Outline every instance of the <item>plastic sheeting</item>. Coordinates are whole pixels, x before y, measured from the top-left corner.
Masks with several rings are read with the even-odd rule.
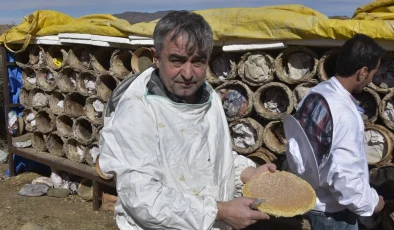
[[[390,121],[394,122],[394,100],[390,100],[389,102],[388,100],[384,113],[385,117],[389,119]]]
[[[261,80],[266,81],[270,78],[270,74],[273,72],[273,68],[272,63],[270,63],[266,57],[260,54],[255,54],[247,57],[247,60],[245,60],[245,73],[248,77],[257,81]]]
[[[243,109],[244,108],[246,108],[248,101],[246,97],[241,93],[239,91],[231,89],[227,91],[224,99],[223,108],[227,116],[231,118],[236,116],[238,115],[242,115]]]
[[[195,12],[203,16],[208,22],[213,30],[214,37],[216,41],[234,42],[239,41],[305,39],[336,39],[341,40],[350,38],[356,33],[363,33],[376,39],[389,40],[394,41],[394,27],[391,19],[394,19],[394,0],[386,0],[369,4],[358,8],[354,15],[354,20],[346,20],[330,19],[316,10],[300,5],[293,4],[250,8],[227,8],[200,10]],[[60,33],[74,33],[122,37],[127,37],[131,34],[151,37],[157,21],[136,23],[132,25],[126,21],[107,14],[88,15],[78,18],[74,18],[59,12],[47,10],[38,10],[24,18],[21,24],[11,29],[0,37],[0,45],[4,40],[7,44],[18,41],[25,41],[25,48],[33,36],[56,35]]]
[[[232,137],[234,141],[234,145],[239,148],[247,148],[256,144],[256,132],[253,128],[248,125],[243,123],[240,123],[235,125],[231,128],[232,130]]]
[[[285,112],[288,106],[288,101],[284,99],[287,98],[284,91],[280,90],[278,90],[278,88],[274,87],[276,88],[269,89],[265,92],[264,103],[264,107],[270,111],[276,113],[281,113]]]
[[[377,131],[373,130],[366,130],[364,134],[364,140],[365,150],[367,158],[368,163],[375,163],[379,162],[384,156],[386,150],[387,152],[387,148],[384,136]]]
[[[290,54],[287,59],[288,59],[287,65],[289,74],[289,77],[295,80],[297,80],[301,79],[310,72],[311,69],[313,69],[314,61],[312,57],[308,54],[304,52],[295,52],[291,54]]]
[[[394,87],[394,60],[393,58],[389,58],[387,59],[383,59],[379,68],[373,79],[373,83],[377,86],[381,88],[385,88],[385,89]]]

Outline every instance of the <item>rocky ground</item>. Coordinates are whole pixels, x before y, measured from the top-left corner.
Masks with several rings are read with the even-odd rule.
[[[92,202],[86,202],[77,195],[71,195],[66,198],[57,198],[45,196],[37,197],[24,197],[17,194],[23,185],[31,183],[33,179],[42,176],[35,173],[23,173],[15,177],[0,181],[0,229],[15,230],[13,229],[34,230],[55,230],[59,229],[63,230],[67,229],[74,230],[81,229],[92,230],[117,229],[113,213],[106,211],[93,211],[92,206]],[[0,164],[0,176],[7,170],[7,164]],[[37,225],[41,228],[32,228],[33,225]]]

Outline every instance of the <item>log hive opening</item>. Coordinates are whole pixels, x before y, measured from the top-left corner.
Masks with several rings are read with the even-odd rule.
[[[102,74],[107,73],[110,69],[110,61],[113,50],[112,48],[98,48],[93,54],[91,58],[92,62],[92,66],[95,71]]]
[[[268,149],[278,154],[282,154],[282,155],[286,153],[286,143],[287,143],[284,132],[283,123],[280,121],[273,121],[269,123],[268,123],[263,133],[263,139],[264,143]]]
[[[294,107],[297,108],[299,103],[303,100],[305,96],[309,93],[310,89],[317,85],[317,82],[309,82],[305,83],[302,83],[296,86],[293,91],[294,103]]]
[[[376,91],[380,93],[386,93],[393,89],[394,87],[394,53],[389,53],[388,55],[381,60],[381,63],[369,86]]]
[[[33,68],[35,68],[37,69],[43,66],[44,66],[45,62],[45,56],[44,58],[45,53],[44,49],[40,46],[32,46],[30,50],[29,57],[29,64],[33,66]]]
[[[105,107],[105,102],[99,98],[94,96],[93,97],[89,97],[86,101],[85,108],[84,108],[86,116],[86,117],[94,123],[97,124],[103,124],[103,114]]]
[[[34,132],[32,138],[32,147],[37,151],[42,152],[40,151],[45,151],[47,150],[46,145],[46,137],[48,136],[39,132]]]
[[[18,148],[26,148],[32,146],[32,133],[26,133],[19,136],[12,137],[12,146]]]
[[[220,95],[223,105],[224,110],[228,121],[231,121],[248,116],[251,114],[253,106],[253,93],[248,86],[243,83],[239,81],[233,81],[229,81],[223,84],[216,88],[216,92]]]
[[[278,159],[275,154],[264,148],[260,148],[255,152],[253,153],[248,155],[247,157],[257,164],[259,166],[269,163],[272,163],[278,160]]]
[[[76,70],[76,71],[83,72],[89,69],[91,64],[91,60],[90,55],[91,57],[91,51],[88,47],[82,46],[74,46],[69,50],[67,60],[67,64],[72,68]]]
[[[97,80],[96,84],[97,96],[106,102],[108,101],[113,91],[117,86],[119,82],[118,80],[110,75],[101,75]]]
[[[394,91],[389,93],[384,97],[379,105],[379,114],[385,125],[390,129],[394,131],[394,100],[393,95],[394,97]]]
[[[38,88],[33,88],[29,93],[29,101],[31,102],[31,106],[36,109],[40,109],[46,107],[48,104],[48,99],[46,95],[42,90]]]
[[[390,200],[394,200],[394,165],[392,164],[388,164],[381,167],[373,168],[370,172],[370,183],[373,188],[377,191],[379,195],[383,196],[385,199]],[[394,223],[393,221],[393,225],[394,227]]]
[[[64,109],[65,113],[73,117],[79,117],[84,115],[84,108],[86,100],[85,97],[78,93],[72,93],[68,95],[67,95],[64,101]]]
[[[64,103],[65,95],[59,91],[55,91],[49,94],[48,93],[49,106],[53,113],[57,115],[64,112]]]
[[[238,55],[226,53],[221,51],[214,54],[209,64],[209,66],[216,78],[220,80],[229,80],[233,79],[238,76],[238,62],[240,61],[240,57]]]
[[[110,72],[116,77],[120,79],[124,79],[132,70],[131,65],[131,61],[132,55],[131,51],[126,50],[122,50],[116,49],[113,53],[111,57],[110,64]]]
[[[66,137],[72,136],[73,133],[72,128],[74,121],[71,117],[65,114],[60,114],[56,119],[56,125],[59,135]]]
[[[96,94],[96,76],[91,72],[82,72],[77,78],[76,87],[78,92],[83,95],[86,96],[88,96]]]
[[[25,108],[22,113],[22,118],[24,122],[26,131],[31,132],[35,130],[36,128],[36,119],[35,117],[37,112],[34,110],[33,109]]]
[[[73,128],[73,133],[75,137],[76,140],[82,144],[86,145],[91,143],[94,140],[96,132],[97,131],[96,128],[87,118],[83,117],[79,117],[74,121]]]
[[[47,92],[52,91],[57,87],[56,83],[57,73],[47,68],[43,68],[39,69],[37,77],[37,84],[42,90],[47,91]]]
[[[339,49],[332,49],[328,51],[320,58],[318,68],[318,76],[320,81],[325,81],[329,79],[335,75],[336,63],[339,52]]]
[[[20,91],[19,98],[20,104],[24,106],[26,108],[28,108],[32,106],[32,105],[29,94],[31,93],[25,88],[23,86]]]
[[[50,153],[55,156],[61,157],[65,155],[63,149],[64,142],[65,140],[55,132],[48,134],[47,143],[47,148],[49,152]]]
[[[356,100],[356,102],[358,105],[360,110],[364,110],[365,111],[361,113],[362,119],[366,122],[374,123],[376,121],[379,114],[379,105],[381,102],[381,100],[378,94],[370,88],[364,87],[363,91],[361,93],[353,95]]]
[[[27,49],[19,53],[16,53],[15,56],[15,63],[21,68],[25,68],[27,64],[28,65],[30,60],[29,57],[29,50]]]
[[[93,166],[95,165],[95,163],[93,159],[93,156],[98,156],[99,154],[99,149],[98,144],[99,143],[95,142],[85,148],[85,159],[88,164],[88,165]]]
[[[55,116],[50,109],[44,108],[37,112],[37,113],[35,117],[36,123],[37,128],[36,128],[38,132],[45,133],[45,134],[55,130],[56,126]]]
[[[63,48],[59,46],[50,46],[46,54],[46,65],[50,68],[54,70],[58,70],[62,68],[64,65],[64,61],[67,59],[68,53],[65,48]]]
[[[289,47],[280,53],[275,60],[275,67],[278,78],[283,82],[290,84],[297,84],[310,81],[314,76],[316,72],[318,63],[317,55],[311,49],[304,47]]]
[[[151,49],[146,47],[139,47],[132,55],[131,62],[131,66],[134,73],[137,73],[142,72],[147,69],[153,65],[153,55]]]
[[[206,81],[209,83],[215,88],[224,82],[218,78],[212,71],[209,65],[208,65],[206,69]]]
[[[101,170],[99,162],[99,158],[100,156],[99,154],[96,159],[95,166],[96,171],[101,178],[107,180],[108,180],[112,178],[113,178],[114,175],[113,174],[109,174],[105,173],[102,171]]]
[[[270,120],[274,120],[283,118],[286,114],[290,114],[294,108],[294,101],[292,91],[285,85],[281,83],[275,82],[271,82],[261,87],[255,92],[254,97],[254,105],[257,113],[262,117]]]
[[[232,141],[233,149],[237,152],[241,154],[248,154],[253,152],[260,148],[263,142],[263,128],[260,123],[251,118],[247,118],[234,121],[229,125]]]
[[[59,75],[57,79],[56,79],[58,87],[62,92],[67,93],[72,92],[76,90],[76,79],[77,79],[79,74],[73,69],[71,68],[63,68],[59,73]]]
[[[238,73],[246,84],[256,87],[262,86],[260,85],[264,83],[271,82],[274,78],[274,60],[271,56],[264,52],[257,52],[253,53],[247,53],[241,57],[241,61],[238,65]]]
[[[22,75],[22,79],[23,87],[28,90],[30,90],[36,87],[37,83],[37,74],[35,70],[33,68],[29,67],[25,67],[23,70]]]
[[[365,153],[366,151],[367,161],[369,165],[374,165],[378,164],[382,162],[390,161],[392,156],[391,155],[393,149],[392,140],[392,135],[387,129],[379,125],[369,124],[365,126],[364,139]]]
[[[64,145],[64,151],[66,155],[67,159],[68,159],[73,162],[77,163],[81,163],[84,162],[85,158],[85,146],[84,146],[76,141],[78,140],[71,138],[67,140]]]

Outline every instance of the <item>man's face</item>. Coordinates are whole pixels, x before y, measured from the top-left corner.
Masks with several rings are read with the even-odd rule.
[[[182,98],[188,103],[194,103],[196,99],[196,92],[205,81],[206,70],[209,57],[208,58],[208,53],[201,53],[198,49],[192,54],[188,54],[187,40],[182,35],[177,37],[174,41],[170,41],[171,34],[166,37],[161,53],[158,57],[155,51],[155,56],[157,59],[157,67],[158,65],[161,80],[169,92],[180,98]]]

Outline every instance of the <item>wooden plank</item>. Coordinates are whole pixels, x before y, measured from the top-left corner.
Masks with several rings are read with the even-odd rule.
[[[115,187],[115,182],[113,179],[109,180],[104,180],[99,176],[94,168],[88,165],[81,164],[75,163],[65,158],[54,156],[49,153],[45,152],[39,152],[31,148],[17,148],[11,147],[9,152],[26,158],[49,166],[81,177],[104,184]]]
[[[8,62],[7,57],[6,48],[2,46],[0,49],[1,49],[1,53],[2,59],[1,68],[2,68],[1,72],[3,80],[4,105],[5,113],[5,125],[8,126],[8,115],[10,111],[10,106],[9,108],[10,103],[9,92],[9,86],[8,69],[8,65],[12,65]],[[9,169],[10,176],[14,176],[15,174],[14,162],[13,158],[13,154],[9,151],[12,146],[12,138],[7,128],[6,128],[8,147],[9,157],[8,155]]]
[[[101,201],[102,193],[99,183],[98,183],[95,181],[92,182],[93,190],[93,210],[98,211],[101,205]]]

